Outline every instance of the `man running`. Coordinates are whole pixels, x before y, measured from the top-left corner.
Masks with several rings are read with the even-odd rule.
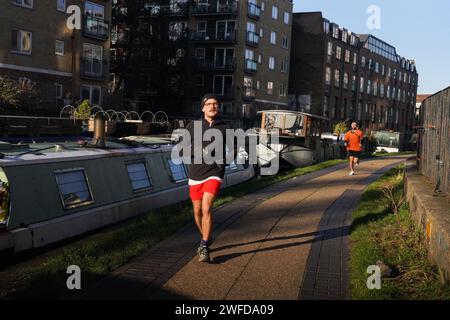
[[[359,163],[359,160],[362,149],[362,145],[363,133],[362,131],[358,129],[358,126],[356,122],[351,123],[351,130],[347,132],[344,138],[345,145],[346,145],[349,157],[349,161],[350,171],[349,175],[353,175],[355,174],[354,170],[355,164]]]
[[[213,94],[207,94],[201,99],[201,104],[203,115],[202,119],[189,123],[186,129],[190,132],[191,138],[191,164],[187,164],[188,172],[190,197],[192,201],[195,221],[201,235],[201,240],[200,245],[197,251],[199,255],[199,262],[210,262],[209,247],[213,224],[213,215],[212,210],[214,201],[218,194],[224,178],[226,159],[226,144],[225,144],[227,124],[219,118],[219,99]],[[194,163],[195,154],[202,153],[204,157],[208,152],[207,148],[211,141],[203,141],[203,136],[207,131],[212,129],[217,129],[222,133],[223,141],[223,155],[222,159],[218,159],[212,154],[215,160],[212,164],[205,163],[205,159],[202,156],[202,163],[198,164]],[[194,135],[194,122],[200,123],[201,131],[196,134],[202,134],[202,137],[196,139]],[[202,141],[202,145],[198,146],[194,146],[195,140]]]

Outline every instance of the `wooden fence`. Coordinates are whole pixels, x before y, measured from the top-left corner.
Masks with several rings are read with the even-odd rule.
[[[421,126],[419,140],[419,169],[422,174],[430,178],[436,184],[436,189],[445,192],[450,193],[450,176],[449,172],[450,168],[450,87],[430,97],[423,102],[420,110]]]

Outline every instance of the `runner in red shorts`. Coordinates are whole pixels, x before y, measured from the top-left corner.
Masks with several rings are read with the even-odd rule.
[[[201,105],[204,115],[201,120],[202,136],[207,130],[214,129],[221,131],[224,140],[223,147],[223,163],[218,163],[206,164],[203,160],[201,164],[196,164],[191,161],[191,164],[187,164],[189,181],[189,189],[190,197],[192,201],[195,221],[201,235],[201,241],[198,249],[199,259],[200,262],[210,262],[209,247],[213,224],[213,214],[212,210],[214,201],[218,195],[223,181],[225,170],[225,141],[227,125],[219,117],[219,102],[216,96],[212,94],[207,94],[202,98]],[[194,122],[191,122],[186,129],[191,133],[191,140],[192,160],[195,153],[207,153],[207,146],[212,142],[208,141],[202,141],[202,146],[194,146]]]

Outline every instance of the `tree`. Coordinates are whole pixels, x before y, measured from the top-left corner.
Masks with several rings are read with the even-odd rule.
[[[348,127],[347,122],[345,121],[341,121],[343,122],[338,122],[334,127],[333,133],[334,132],[337,136],[337,141],[341,140],[340,139],[340,135],[346,132]]]
[[[22,79],[17,81],[9,78],[0,76],[0,112],[21,111],[25,111],[25,107],[30,107],[32,101],[38,101],[38,91],[36,87],[36,83],[34,83],[29,79]]]

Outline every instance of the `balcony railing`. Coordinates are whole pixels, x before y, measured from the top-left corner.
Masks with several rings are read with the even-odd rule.
[[[198,4],[192,8],[192,15],[236,15],[238,8],[237,3],[238,2],[234,1],[230,4],[218,4],[214,2],[215,3],[202,3]]]
[[[90,79],[101,80],[106,80],[109,72],[108,63],[108,61],[89,58],[82,58],[81,61],[80,73],[82,77]]]
[[[223,92],[213,92],[221,99],[227,99],[225,100],[233,99],[234,97],[234,92],[232,87],[227,87],[229,88],[225,88]]]
[[[247,44],[253,46],[257,46],[259,43],[259,35],[257,33],[249,31],[247,31],[247,35],[246,40]]]
[[[228,71],[226,70],[233,71],[235,68],[235,59],[233,58],[229,58],[224,61],[221,59],[217,59],[215,60],[213,59],[197,60],[199,67],[204,69],[211,70],[215,70]]]
[[[245,71],[251,73],[256,73],[257,71],[257,61],[256,61],[249,59],[245,59],[245,63],[244,68]]]
[[[192,33],[191,37],[192,41],[205,42],[233,42],[233,44],[236,40],[236,31],[232,31],[228,33],[216,33],[213,29],[212,31],[202,32],[196,32]]]
[[[261,8],[255,4],[253,3],[248,3],[248,12],[247,12],[249,17],[257,20],[260,18],[261,14]]]
[[[83,25],[83,32],[84,36],[94,37],[95,38],[103,40],[107,40],[109,37],[109,23],[103,19],[87,15],[84,16]]]

